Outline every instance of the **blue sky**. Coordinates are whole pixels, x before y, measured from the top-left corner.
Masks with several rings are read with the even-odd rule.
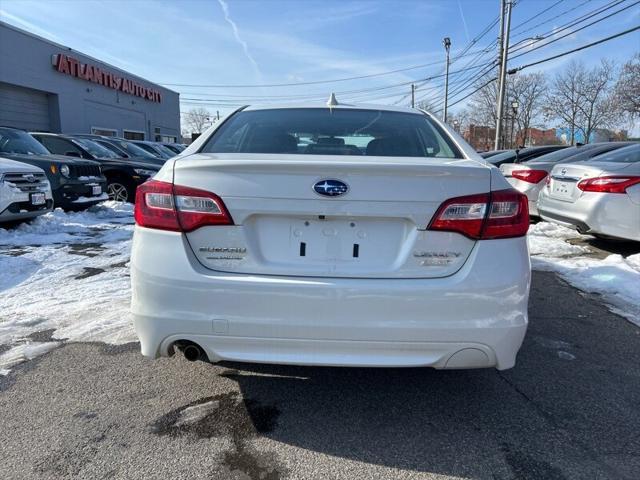
[[[193,0],[189,1],[113,0],[50,0],[37,2],[24,0],[0,0],[0,16],[2,20],[80,51],[161,84],[219,85],[296,83],[374,74],[443,60],[442,37],[449,36],[452,42],[452,57],[456,56],[499,15],[499,0],[345,1],[273,1]],[[331,91],[346,92],[376,88],[381,90],[338,95],[338,99],[384,103],[407,102],[404,98],[410,87],[400,83],[420,81],[417,96],[436,101],[442,96],[441,79],[419,81],[444,71],[443,63],[388,75],[335,83],[302,86],[238,88],[193,86],[169,86],[181,93],[183,111],[203,104],[213,111],[227,112],[234,103],[250,103],[271,96],[280,102],[283,96],[298,95],[325,99]],[[609,4],[609,0],[519,0],[513,12],[514,42],[550,32],[590,11]],[[513,60],[510,67],[544,58],[640,24],[640,5],[634,5],[623,12],[582,31]],[[543,70],[552,73],[574,57],[591,64],[604,57],[621,62],[640,49],[640,31],[526,71]],[[498,26],[494,26],[469,51],[474,52],[488,47],[496,39]],[[476,58],[470,55],[454,61],[452,72]],[[479,65],[494,59],[495,48],[478,59]],[[631,4],[636,0],[625,0],[600,17]],[[456,79],[463,85],[464,76],[471,76],[473,72],[451,76],[454,89]],[[536,45],[550,41],[552,34]]]

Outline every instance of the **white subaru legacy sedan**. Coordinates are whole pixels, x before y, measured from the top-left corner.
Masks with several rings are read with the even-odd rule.
[[[293,107],[247,107],[239,109],[207,131],[182,154],[168,161],[155,177],[138,188],[135,210],[136,223],[131,262],[133,316],[143,355],[155,358],[181,350],[188,360],[256,362],[284,364],[387,367],[396,366],[427,366],[437,368],[512,368],[527,328],[530,267],[526,237],[529,221],[526,196],[511,188],[499,171],[485,162],[451,129],[426,112],[396,107],[337,105],[306,105]]]

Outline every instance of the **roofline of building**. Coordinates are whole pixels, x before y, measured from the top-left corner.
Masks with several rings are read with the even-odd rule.
[[[46,38],[23,29],[4,21],[0,20],[0,27],[5,27],[22,34],[44,42],[68,52],[73,52],[87,58],[104,65],[130,77],[134,77],[139,80],[163,89],[170,92],[180,95],[180,93],[157,83],[130,72],[87,54],[58,43]]]

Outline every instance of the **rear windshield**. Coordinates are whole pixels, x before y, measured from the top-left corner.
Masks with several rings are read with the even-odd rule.
[[[235,114],[220,127],[202,148],[201,152],[218,153],[240,153],[381,156],[462,158],[461,154],[445,132],[425,115],[375,110],[312,108],[302,109],[280,109],[244,111]]]
[[[121,148],[128,152],[131,156],[136,157],[153,158],[157,158],[153,154],[149,152],[137,145],[130,142],[125,141],[121,140],[114,140],[115,143]]]
[[[579,147],[569,147],[565,149],[558,150],[535,158],[529,161],[528,163],[547,163],[545,162],[555,163],[569,158],[589,150],[594,147],[586,145]]]
[[[591,159],[591,161],[598,162],[628,163],[633,163],[640,162],[640,144],[636,145],[632,145],[599,155]]]

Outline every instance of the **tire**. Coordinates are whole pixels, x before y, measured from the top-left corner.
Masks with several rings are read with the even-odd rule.
[[[109,178],[108,180],[106,189],[110,200],[133,203],[135,199],[135,191],[132,187],[130,183],[120,178]]]

